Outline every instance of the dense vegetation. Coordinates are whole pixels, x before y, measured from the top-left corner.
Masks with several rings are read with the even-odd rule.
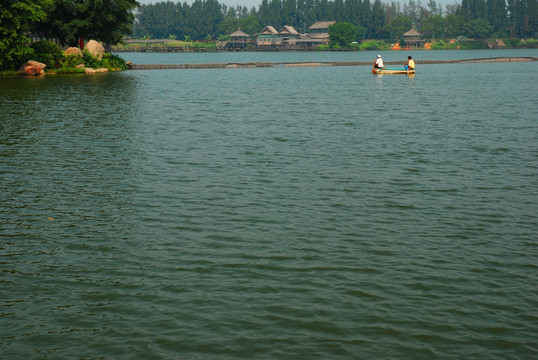
[[[35,51],[30,45],[28,35],[41,36],[46,38],[55,39],[62,45],[75,45],[79,38],[94,39],[103,42],[108,45],[116,44],[127,34],[131,33],[134,17],[133,11],[139,5],[136,0],[3,0],[0,4],[0,70],[13,70],[29,59],[35,56]]]
[[[85,72],[85,68],[94,68],[92,69],[105,68],[114,71],[127,69],[127,65],[124,59],[115,54],[104,53],[102,59],[98,59],[88,52],[84,50],[81,55],[73,54],[65,54],[63,50],[56,43],[46,40],[31,43],[29,53],[31,54],[28,58],[39,62],[45,64],[47,73],[81,73]],[[13,71],[0,71],[1,75],[10,75],[16,73]]]
[[[235,31],[239,28],[248,34],[254,34],[262,30],[265,25],[272,25],[278,30],[285,25],[290,25],[303,32],[316,21],[331,20],[350,23],[356,26],[356,40],[371,39],[385,39],[395,41],[401,40],[402,34],[414,26],[429,39],[466,37],[481,39],[489,37],[508,38],[520,38],[535,37],[538,30],[538,0],[462,0],[461,4],[448,5],[444,8],[432,0],[424,6],[420,1],[408,0],[401,5],[397,2],[383,3],[379,0],[269,0],[263,0],[258,8],[248,9],[242,6],[228,7],[215,0],[196,0],[190,5],[186,3],[160,2],[153,4],[140,6],[136,18],[134,36],[140,38],[162,38],[203,40],[222,37]]]

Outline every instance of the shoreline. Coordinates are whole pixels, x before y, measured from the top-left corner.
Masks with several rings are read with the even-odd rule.
[[[333,66],[371,66],[373,62],[313,62],[255,62],[233,63],[209,63],[187,64],[128,64],[128,70],[154,70],[177,69],[206,69],[229,68],[256,68],[279,67],[310,67]],[[486,63],[509,62],[527,62],[538,61],[538,57],[492,57],[488,58],[467,59],[453,60],[430,60],[416,61],[417,65],[430,64],[447,64],[470,63]],[[386,61],[385,64],[390,65],[401,65],[402,61]]]

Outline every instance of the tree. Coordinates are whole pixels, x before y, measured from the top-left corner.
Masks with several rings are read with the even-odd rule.
[[[446,19],[439,15],[435,15],[427,18],[422,21],[421,25],[421,29],[424,34],[434,38],[439,38],[445,36],[446,23]]]
[[[353,41],[357,40],[358,28],[354,24],[343,22],[336,22],[328,27],[330,46],[333,47],[337,46],[344,47],[349,47]]]
[[[380,0],[375,0],[372,6],[370,29],[371,33],[373,34],[375,38],[380,38],[384,37],[382,33],[383,29],[385,25],[385,12]]]
[[[46,18],[46,14],[42,7],[50,6],[50,0],[2,0],[0,7],[0,69],[7,70],[13,70],[21,64],[18,62],[24,62],[25,58],[32,51],[27,45],[29,40],[24,34],[31,32],[36,23],[38,23]]]
[[[454,38],[455,37],[463,35],[465,27],[465,22],[463,16],[459,15],[450,14],[445,17],[446,29],[446,36]]]
[[[400,40],[405,32],[409,31],[412,26],[412,21],[408,18],[402,15],[400,15],[390,23],[386,28],[388,33],[389,33],[392,40]]]
[[[261,27],[257,19],[254,15],[248,15],[248,16],[240,18],[239,21],[240,26],[242,30],[246,33],[251,35],[261,31]]]
[[[125,34],[132,33],[132,25],[134,21],[134,17],[133,10],[140,4],[135,0],[53,0],[53,5],[47,10],[47,19],[38,29],[41,35],[51,38],[57,38],[62,45],[76,45],[79,38],[93,39],[101,41],[108,45],[112,45],[120,43]],[[163,36],[168,36],[169,33]]]
[[[468,36],[479,39],[483,39],[492,33],[493,29],[489,22],[485,19],[475,19],[468,23],[466,27],[466,32]]]
[[[431,15],[442,15],[442,7],[435,2],[435,0],[429,0],[429,1],[427,5],[429,9]]]
[[[469,22],[470,21],[476,19],[481,19],[486,18],[487,14],[486,1],[484,0],[462,0],[461,7],[461,12],[464,17],[465,21]]]
[[[507,9],[506,5],[505,0],[487,0],[487,18],[490,23],[493,27],[494,31],[501,32],[506,29],[507,19]]]
[[[537,0],[508,0],[508,12],[509,10],[508,26],[511,36],[516,37],[523,37],[534,36],[538,30],[538,7]]]
[[[219,33],[221,34],[228,35],[236,31],[241,27],[238,19],[234,17],[227,17],[220,23],[219,28]]]

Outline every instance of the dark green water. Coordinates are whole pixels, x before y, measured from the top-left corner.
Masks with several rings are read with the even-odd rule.
[[[415,76],[372,76],[367,67],[343,67],[137,71],[89,76],[50,76],[43,79],[0,78],[0,359],[535,359],[537,352],[538,306],[538,177],[537,62],[512,64],[423,65]]]

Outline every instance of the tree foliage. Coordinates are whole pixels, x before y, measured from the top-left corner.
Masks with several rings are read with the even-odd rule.
[[[42,7],[50,4],[50,0],[2,0],[0,7],[0,69],[5,70],[12,70],[21,63],[33,52],[27,45],[29,40],[26,35],[31,32],[36,23],[42,21],[46,18],[46,14]]]
[[[401,39],[404,33],[408,31],[412,26],[412,21],[408,18],[402,15],[400,15],[392,21],[386,28],[387,33],[388,33],[391,40],[397,40]]]
[[[426,36],[433,38],[463,36],[467,33],[484,36],[484,30],[490,29],[483,21],[470,23],[474,20],[486,20],[491,26],[491,32],[485,36],[496,34],[521,37],[532,36],[538,31],[537,16],[537,0],[466,0],[443,7],[435,0],[428,0],[425,6],[418,0],[404,0],[402,5],[397,2],[384,3],[380,0],[260,0],[259,7],[249,9],[241,6],[229,7],[218,4],[217,0],[196,0],[190,5],[186,3],[161,2],[140,6],[135,27],[135,37],[164,38],[174,35],[182,39],[186,34],[194,40],[203,40],[210,34],[214,39],[220,35],[227,35],[239,29],[251,35],[261,31],[266,25],[272,25],[278,30],[285,25],[291,25],[301,33],[307,32],[309,27],[317,21],[326,21],[331,20],[353,24],[359,28],[363,38],[397,40],[413,25]]]
[[[446,32],[446,19],[440,15],[435,15],[427,18],[422,21],[421,26],[422,31],[425,36],[432,38],[441,38],[445,36]]]
[[[491,34],[493,28],[487,19],[482,18],[480,19],[475,19],[469,22],[466,27],[466,34],[471,37],[478,39],[482,39],[486,38],[488,34]]]
[[[47,13],[47,20],[37,27],[37,32],[42,35],[49,38],[56,38],[61,44],[75,46],[79,38],[94,39],[103,42],[108,45],[119,43],[125,35],[131,33],[134,20],[133,10],[140,4],[135,0],[53,0],[52,6],[44,9]]]
[[[356,40],[359,30],[354,24],[343,22],[336,22],[328,27],[330,42],[330,47],[340,47],[345,48],[350,47],[352,42]]]

